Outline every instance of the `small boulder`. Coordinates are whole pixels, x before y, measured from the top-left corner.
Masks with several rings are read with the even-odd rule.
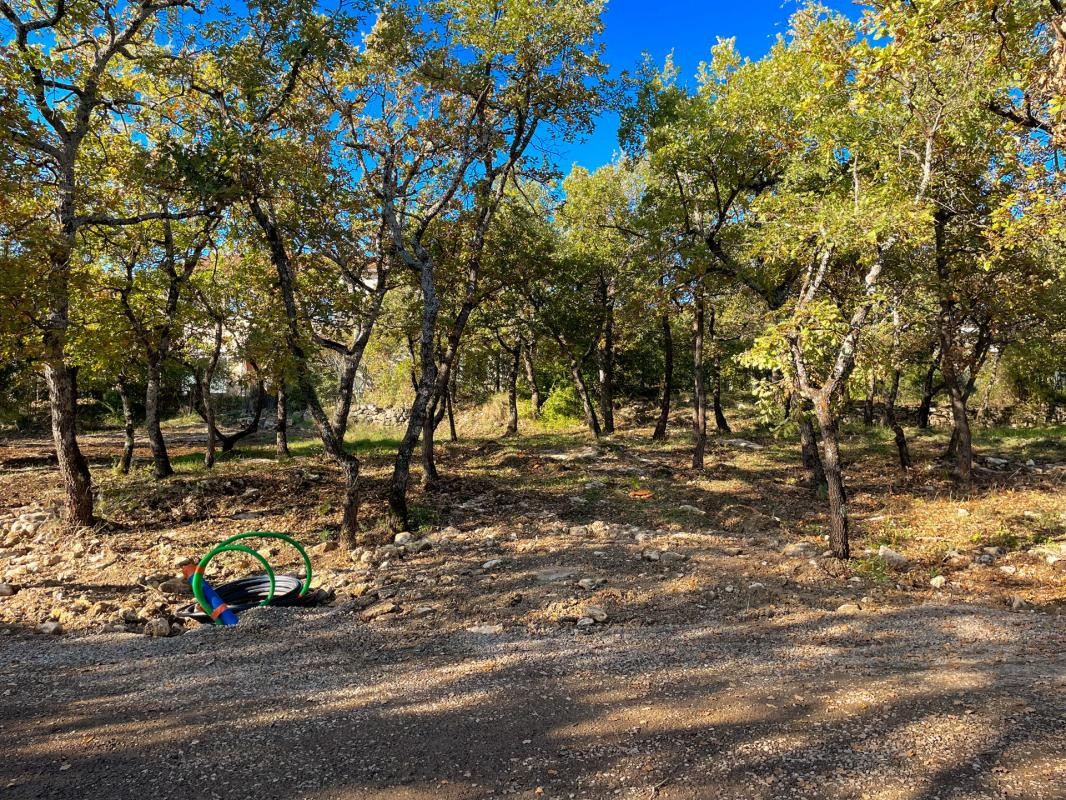
[[[878,557],[882,559],[888,566],[896,570],[906,570],[909,565],[909,560],[903,555],[885,545],[881,545],[877,552]]]
[[[408,531],[403,531],[395,534],[393,541],[395,545],[409,545],[414,542],[416,538],[414,534]]]
[[[49,620],[37,626],[36,630],[39,633],[47,635],[61,635],[64,631],[63,625],[59,621]]]
[[[144,627],[144,633],[148,636],[161,638],[169,636],[171,632],[170,623],[166,618],[160,617],[156,617],[149,620]]]
[[[386,615],[398,612],[400,607],[392,602],[382,602],[369,607],[362,613],[361,617],[365,622],[369,622]]]
[[[331,539],[320,543],[312,548],[312,553],[317,554],[323,554],[331,552],[339,548],[339,543],[335,540]]]
[[[503,563],[503,559],[499,558],[491,559],[481,564],[481,568],[485,570],[491,570],[499,566]]]
[[[592,618],[595,622],[602,623],[606,622],[608,618],[608,615],[605,610],[598,606],[588,606],[585,610],[585,616]]]
[[[8,597],[12,596],[17,592],[16,588],[12,584],[8,583],[0,583],[0,597]]]
[[[185,580],[181,578],[173,578],[159,584],[158,588],[162,593],[186,597],[192,596],[192,590],[190,584]]]
[[[857,603],[844,603],[836,608],[836,613],[848,615],[860,613],[862,609]]]
[[[937,575],[930,579],[930,584],[933,588],[940,589],[944,587],[946,583],[946,577],[942,575]]]

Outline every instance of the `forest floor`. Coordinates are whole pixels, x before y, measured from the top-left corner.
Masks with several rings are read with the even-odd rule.
[[[1066,447],[1062,430],[988,430],[979,435],[976,491],[960,499],[935,457],[946,441],[942,431],[913,437],[916,469],[905,479],[894,469],[892,443],[880,429],[850,432],[845,441],[855,558],[845,563],[825,557],[823,504],[805,488],[794,445],[743,432],[714,438],[704,471],[690,470],[688,439],[680,429],[668,443],[649,443],[646,430],[627,431],[595,443],[576,430],[443,445],[439,465],[444,479],[434,492],[414,488],[411,543],[345,552],[328,540],[339,515],[339,474],[307,438],[294,443],[295,458],[277,464],[266,437],[203,471],[197,427],[168,430],[179,474],[159,484],[150,478],[145,450],[130,476],[110,472],[119,439],[111,432],[83,438],[99,490],[99,528],[64,534],[53,518],[60,497],[50,441],[31,437],[0,439],[0,581],[14,592],[0,601],[0,797],[141,797],[472,798],[1066,798]],[[233,630],[181,624],[173,612],[188,600],[176,566],[233,533],[251,529],[287,531],[312,548],[316,584],[334,597],[320,608],[248,611]],[[364,521],[377,533],[394,439],[385,431],[358,431],[350,445],[364,457]],[[216,580],[254,571],[240,556],[224,556]],[[283,571],[298,568],[295,555],[266,543],[263,552]]]

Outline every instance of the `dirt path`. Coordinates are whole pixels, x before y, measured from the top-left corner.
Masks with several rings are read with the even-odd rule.
[[[0,796],[86,798],[567,798],[1064,798],[1066,793],[1066,621],[1041,615],[1019,615],[986,608],[927,604],[888,612],[854,614],[811,612],[758,621],[635,628],[597,627],[591,635],[569,631],[537,637],[524,633],[440,635],[407,628],[402,617],[387,616],[366,625],[353,605],[316,610],[251,612],[235,630],[201,628],[170,640],[123,634],[58,639],[7,637],[0,641]]]

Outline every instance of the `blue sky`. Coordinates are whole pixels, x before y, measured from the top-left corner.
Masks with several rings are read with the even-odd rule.
[[[606,60],[614,76],[639,65],[644,51],[650,53],[656,63],[661,64],[672,50],[682,81],[692,82],[698,64],[709,57],[711,47],[718,38],[735,37],[741,54],[755,59],[767,52],[778,34],[786,31],[788,19],[799,5],[792,0],[645,0],[608,0],[605,24]],[[591,170],[610,161],[617,148],[617,115],[605,114],[598,120],[595,133],[585,142],[555,147],[559,165],[565,173],[575,161]],[[823,0],[825,5],[858,17],[861,8],[848,0]]]

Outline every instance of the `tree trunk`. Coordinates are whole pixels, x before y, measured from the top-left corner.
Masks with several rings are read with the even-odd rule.
[[[901,469],[907,471],[912,464],[905,432],[896,415],[896,404],[901,376],[901,371],[898,367],[893,369],[888,391],[885,397],[885,419],[887,424],[893,431]]]
[[[447,397],[447,416],[449,424],[449,431],[450,441],[454,443],[458,441],[457,431],[456,427],[454,411],[454,402],[455,388],[454,383],[450,385]]]
[[[872,427],[874,423],[875,413],[875,404],[877,389],[877,384],[876,371],[871,368],[867,385],[867,390],[863,410],[863,423],[865,427]]]
[[[603,345],[598,351],[599,402],[604,434],[614,434],[613,398],[614,394],[614,367],[615,357],[613,301],[610,296],[610,288],[605,280],[601,279],[601,300],[605,310],[603,330]]]
[[[415,446],[426,425],[427,411],[433,398],[437,377],[437,368],[434,351],[436,327],[440,306],[436,291],[434,270],[431,262],[422,262],[420,270],[420,280],[423,296],[422,327],[420,338],[420,358],[422,370],[418,380],[407,427],[398,447],[388,488],[389,516],[390,527],[397,532],[406,529],[408,522],[408,512],[406,496],[410,475],[410,465]]]
[[[331,423],[335,436],[343,440],[346,432],[352,402],[354,383],[362,353],[361,350],[358,358],[354,358],[349,354],[344,355],[344,365],[339,378],[338,397]]]
[[[174,473],[161,429],[160,416],[161,372],[161,357],[157,351],[150,351],[148,359],[148,378],[146,391],[145,412],[146,431],[153,458],[153,471],[155,479],[164,479]]]
[[[212,387],[214,375],[220,358],[222,345],[223,325],[222,320],[217,320],[215,324],[214,344],[212,354],[206,369],[201,373],[200,388],[200,398],[207,429],[207,441],[204,459],[204,466],[209,469],[214,466],[217,446],[217,427],[214,400],[212,396]]]
[[[600,438],[602,432],[590,393],[581,371],[579,362],[571,356],[570,363],[571,377],[583,405],[583,411],[587,425],[595,437]]]
[[[705,388],[703,351],[704,350],[705,314],[705,300],[701,284],[697,284],[694,302],[693,331],[694,402],[693,423],[695,440],[692,461],[693,469],[703,469],[704,465],[707,435],[706,392]]]
[[[345,450],[342,440],[336,436],[318,397],[299,329],[299,314],[295,299],[294,279],[287,251],[276,223],[254,197],[249,203],[249,207],[266,238],[278,278],[278,284],[283,302],[287,327],[286,334],[288,349],[292,357],[299,388],[308,405],[326,452],[341,468],[345,476],[344,506],[340,535],[341,544],[351,549],[355,545],[359,531],[358,518],[360,499],[358,480],[360,469],[359,459]]]
[[[999,368],[1004,348],[1001,346],[997,349],[993,360],[992,373],[982,395],[982,399],[975,419],[980,423],[985,420],[989,411],[993,392],[998,381],[999,373]]]
[[[820,450],[827,488],[830,521],[829,544],[834,556],[845,560],[850,555],[849,538],[849,522],[846,495],[843,479],[837,430],[837,422],[830,409],[828,402],[823,399],[815,403],[815,413],[820,429]]]
[[[276,455],[279,460],[291,457],[288,445],[288,396],[285,381],[279,381],[277,388],[277,399],[275,433],[276,443]]]
[[[211,395],[210,387],[211,377],[201,377],[200,382],[200,399],[207,430],[207,438],[204,459],[204,466],[209,469],[214,467],[215,462],[217,445],[214,401]]]
[[[930,418],[932,401],[939,392],[942,387],[934,384],[935,374],[939,366],[939,359],[938,348],[935,347],[923,380],[923,387],[922,398],[917,413],[916,425],[919,429],[926,430],[930,428]]]
[[[76,430],[77,368],[67,366],[61,362],[52,361],[45,364],[45,377],[49,392],[51,411],[51,426],[56,448],[58,464],[66,493],[65,512],[66,520],[73,525],[90,525],[94,523],[92,483],[87,463],[77,443]]]
[[[216,428],[216,438],[222,445],[221,449],[223,453],[231,452],[239,441],[258,432],[265,403],[265,388],[263,380],[260,376],[257,380],[256,399],[254,407],[252,420],[243,428],[231,434],[226,434]],[[343,439],[343,433],[338,437]]]
[[[651,439],[661,441],[667,439],[673,387],[674,350],[670,317],[668,311],[661,314],[660,323],[663,339],[664,369],[660,402],[660,414]]]
[[[119,395],[122,407],[124,424],[124,445],[122,455],[117,466],[118,471],[122,474],[128,474],[131,466],[135,443],[135,425],[128,384],[124,375],[119,375],[116,382],[116,389]]]
[[[712,404],[716,427],[720,432],[731,433],[731,429],[724,414],[721,398],[721,370],[719,349],[715,337],[716,309],[712,306],[709,311],[707,322],[707,338],[711,345],[713,352],[711,361],[712,379]]]
[[[964,491],[969,491],[972,484],[972,445],[966,400],[953,366],[949,366],[945,360],[941,365],[945,384],[951,405],[954,427],[948,453],[953,454],[955,463],[954,472],[954,479]]]
[[[542,405],[542,398],[536,378],[534,363],[534,343],[527,344],[523,343],[521,347],[522,359],[524,366],[526,379],[530,389],[531,397],[531,415],[533,419],[539,419]]]
[[[809,401],[800,396],[792,402],[798,427],[801,447],[801,460],[808,477],[808,486],[816,496],[821,496],[827,493],[827,485],[826,478],[819,453],[818,441],[811,415],[813,411]]]
[[[422,436],[422,460],[425,488],[430,489],[441,478],[435,464],[435,431],[436,425],[434,424],[435,412],[427,414]]]
[[[520,366],[520,344],[510,352],[511,358],[511,369],[508,378],[508,422],[504,436],[516,436],[518,431],[517,383]]]
[[[971,436],[966,405],[967,393],[958,371],[959,362],[958,323],[956,316],[956,302],[952,290],[946,245],[946,225],[949,218],[945,212],[939,211],[934,214],[934,233],[935,253],[940,295],[940,311],[938,317],[938,330],[941,354],[940,366],[944,384],[950,400],[954,425],[955,466],[954,471],[955,480],[964,491],[969,491],[972,484],[972,453]]]

